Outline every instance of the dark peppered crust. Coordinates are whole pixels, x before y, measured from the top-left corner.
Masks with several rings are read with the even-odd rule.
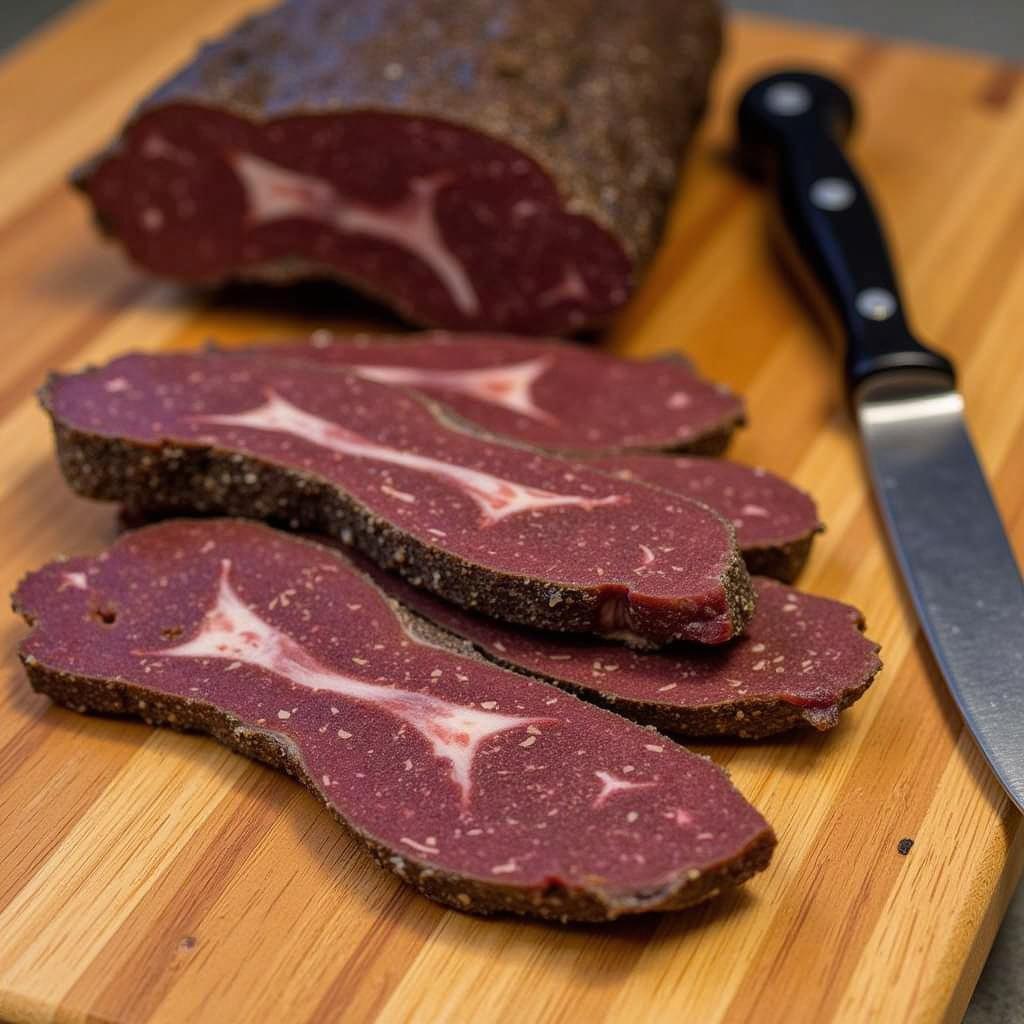
[[[824,731],[838,725],[838,715],[861,697],[882,667],[879,660],[856,686],[845,691],[838,702],[824,709],[806,709],[779,699],[745,699],[691,708],[668,707],[650,702],[629,700],[582,687],[564,679],[530,672],[514,662],[503,659],[488,650],[457,638],[461,642],[468,643],[479,656],[505,668],[552,683],[580,698],[607,708],[640,724],[652,726],[662,733],[691,737],[731,736],[743,739],[763,739],[802,726]]]
[[[725,452],[729,445],[735,429],[745,425],[745,419],[741,417],[730,421],[714,429],[691,441],[682,442],[670,449],[658,449],[659,453],[664,451],[711,457],[720,456]]]
[[[320,534],[356,548],[381,565],[459,605],[505,621],[562,632],[596,632],[602,601],[596,591],[554,584],[529,577],[493,573],[402,533],[321,478],[212,447],[175,444],[148,445],[75,430],[53,418],[46,387],[39,396],[53,421],[59,467],[70,486],[84,497],[120,502],[130,510],[129,516],[152,519],[175,515],[224,515],[263,520],[292,530]],[[721,578],[732,629],[739,635],[753,614],[756,596],[742,557],[737,547]],[[641,637],[623,636],[627,643],[643,646]]]
[[[800,575],[808,559],[815,535],[823,530],[821,526],[790,542],[747,548],[743,549],[743,556],[750,574],[766,576],[788,583],[793,583]]]
[[[575,212],[585,214],[610,231],[639,267],[653,255],[677,181],[678,166],[706,104],[709,81],[721,47],[721,14],[714,0],[464,0],[293,0],[247,20],[202,50],[193,61],[141,103],[135,116],[177,103],[195,103],[259,122],[291,115],[314,115],[356,110],[425,115],[455,122],[517,146],[546,169]],[[102,154],[75,175],[81,187]]]
[[[465,878],[440,870],[381,844],[349,823],[330,805],[305,769],[298,749],[278,734],[242,724],[238,719],[209,703],[157,694],[124,681],[76,676],[51,669],[30,657],[21,656],[32,688],[57,703],[82,713],[90,711],[138,718],[151,725],[208,735],[232,750],[283,771],[304,785],[327,809],[347,833],[364,845],[376,862],[427,897],[459,910],[481,914],[510,913],[561,921],[603,922],[631,913],[681,909],[704,901],[739,885],[768,865],[777,840],[768,826],[734,858],[714,864],[696,877],[680,876],[656,891],[619,893],[595,889],[583,890],[556,885],[530,890]],[[411,631],[426,641],[465,654],[467,645],[426,622],[404,614]],[[15,604],[14,609],[32,625],[31,616]]]
[[[584,700],[604,707],[640,724],[651,726],[663,733],[689,737],[732,736],[744,739],[760,739],[801,727],[811,727],[821,732],[837,726],[840,713],[856,702],[868,688],[883,666],[877,657],[857,683],[846,690],[837,702],[825,708],[806,708],[778,699],[744,699],[689,708],[669,707],[651,702],[630,700],[580,686],[568,680],[527,670],[521,665],[501,657],[493,651],[434,622],[420,612],[407,608],[397,598],[387,598],[405,620],[414,622],[414,631],[428,641],[462,654],[469,654],[520,674],[552,684]],[[863,631],[865,623],[861,616],[855,624]]]
[[[734,636],[740,635],[754,613],[756,602],[756,596],[751,578],[742,554],[738,547],[733,552],[730,562],[722,576],[721,580],[726,596]]]

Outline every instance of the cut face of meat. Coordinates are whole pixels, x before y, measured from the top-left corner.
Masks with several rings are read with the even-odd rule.
[[[381,589],[415,614],[467,641],[493,662],[549,681],[636,720],[666,731],[690,736],[723,735],[758,738],[806,724],[823,731],[837,725],[840,712],[860,697],[881,667],[877,644],[864,637],[861,613],[847,604],[799,592],[765,578],[755,578],[758,607],[743,637],[720,648],[683,648],[651,653],[632,651],[596,640],[576,638],[506,625],[464,610],[412,586],[361,557],[350,555]]]
[[[419,733],[429,743],[436,757],[448,763],[448,777],[460,794],[463,805],[469,805],[472,795],[472,768],[479,744],[506,730],[528,727],[551,721],[547,718],[517,717],[486,712],[434,697],[428,693],[370,683],[349,673],[334,671],[311,657],[308,651],[285,633],[266,622],[241,600],[230,582],[231,560],[226,558],[221,561],[221,572],[215,598],[193,638],[179,645],[141,652],[158,658],[219,659],[264,670],[283,677],[301,687],[334,694],[362,704],[382,708]]]
[[[449,412],[476,430],[563,454],[591,455],[650,450],[683,450],[716,453],[724,448],[734,428],[744,421],[743,402],[727,388],[702,379],[683,359],[625,360],[591,348],[550,340],[535,340],[503,335],[450,334],[432,332],[403,336],[360,336],[344,339],[318,333],[310,341],[242,350],[284,360],[301,360],[348,370],[367,380],[414,389],[442,403]]]
[[[244,413],[198,416],[199,422],[238,427],[295,437],[336,453],[421,472],[443,481],[473,500],[481,511],[480,528],[491,526],[510,516],[560,507],[574,506],[588,510],[601,506],[617,504],[627,500],[624,496],[614,494],[598,497],[557,493],[537,487],[526,486],[476,469],[373,442],[334,423],[306,412],[279,396],[274,390],[268,390],[265,404]],[[415,495],[391,487],[385,493],[408,504],[416,504]]]
[[[153,723],[198,730],[296,775],[390,869],[428,895],[463,910],[507,911],[566,919],[601,920],[627,913],[685,906],[741,881],[767,864],[774,841],[769,827],[715,766],[657,735],[546,685],[433,643],[334,551],[251,523],[224,520],[162,523],[124,536],[105,553],[51,564],[23,581],[13,601],[34,628],[20,649],[33,687],[74,708],[136,715]]]
[[[357,363],[350,368],[356,376],[386,384],[403,385],[427,393],[435,391],[447,394],[464,396],[476,402],[550,426],[559,423],[555,415],[540,408],[534,400],[533,391],[538,380],[551,370],[553,358],[547,354],[523,361],[484,369],[470,369],[442,370],[404,366],[379,366],[373,364],[371,352],[369,364]]]
[[[461,314],[472,317],[480,312],[480,304],[466,269],[444,241],[438,225],[435,203],[437,192],[452,180],[450,175],[440,174],[428,178],[409,178],[407,198],[393,207],[379,209],[346,200],[325,180],[294,173],[250,154],[236,154],[232,162],[246,193],[247,219],[252,226],[290,218],[310,221],[345,234],[360,235],[394,245],[417,257],[430,268],[447,293],[447,298]],[[585,290],[577,297],[586,298]]]
[[[448,425],[418,398],[393,387],[299,363],[211,354],[123,357],[99,369],[52,379],[43,398],[54,420],[62,466],[70,484],[87,496],[119,501],[136,510],[236,514],[272,520],[342,540],[420,585],[495,617],[553,629],[611,634],[638,644],[658,645],[681,639],[720,644],[741,631],[753,608],[753,593],[729,523],[701,504],[523,448],[486,441]]]
[[[813,498],[781,478],[765,470],[719,459],[633,455],[617,455],[590,460],[590,464],[623,479],[638,480],[705,503],[731,521],[736,529],[737,539],[749,571],[754,574],[771,576],[789,583],[796,579],[807,560],[815,534],[823,530]]]
[[[156,273],[203,285],[240,277],[277,281],[331,276],[380,298],[414,323],[559,334],[601,324],[628,299],[638,269],[652,256],[675,187],[680,159],[699,119],[719,42],[719,12],[712,0],[607,0],[597,18],[590,0],[569,0],[554,7],[541,0],[345,0],[293,0],[247,20],[211,46],[140,105],[115,142],[76,176],[102,227],[123,244],[133,261]]]
[[[561,332],[603,320],[626,299],[631,277],[630,262],[607,232],[588,219],[565,212],[549,177],[535,164],[510,147],[438,121],[395,114],[343,114],[321,117],[315,131],[332,143],[309,153],[309,118],[294,118],[259,127],[222,113],[187,107],[168,107],[146,116],[128,130],[120,147],[89,175],[87,188],[101,221],[123,242],[134,259],[158,273],[196,283],[215,283],[231,277],[259,276],[274,266],[302,261],[311,276],[333,275],[387,300],[413,321],[468,327],[496,324],[520,330]],[[359,153],[372,153],[372,165],[386,164],[389,173],[371,177],[356,164]]]

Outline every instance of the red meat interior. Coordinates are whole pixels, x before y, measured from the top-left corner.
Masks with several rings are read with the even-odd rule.
[[[194,283],[215,283],[234,276],[336,276],[389,302],[413,321],[456,327],[489,327],[530,332],[560,333],[602,321],[627,299],[631,263],[616,241],[591,219],[567,211],[549,175],[515,148],[477,132],[438,120],[377,112],[291,117],[260,124],[196,105],[176,104],[148,112],[129,127],[118,147],[90,174],[86,186],[101,220],[125,245],[134,259],[156,272]]]

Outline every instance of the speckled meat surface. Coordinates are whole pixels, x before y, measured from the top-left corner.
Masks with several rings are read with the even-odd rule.
[[[684,359],[625,360],[589,347],[551,340],[532,340],[516,336],[430,332],[400,336],[358,336],[344,340],[320,333],[308,341],[243,350],[284,359],[300,359],[349,369],[365,379],[412,388],[444,404],[446,409],[477,430],[555,452],[586,455],[631,450],[683,450],[716,453],[724,449],[734,428],[744,420],[743,402],[727,388],[700,378]]]
[[[156,724],[207,732],[235,749],[277,765],[299,778],[370,850],[379,862],[431,897],[465,910],[516,912],[565,919],[603,920],[627,913],[684,906],[738,883],[767,864],[774,841],[771,830],[716,766],[658,735],[542,683],[425,641],[380,592],[329,549],[242,520],[167,522],[124,536],[105,553],[52,563],[21,582],[13,600],[34,628],[19,649],[33,687],[76,709],[131,714]]]
[[[412,321],[439,326],[560,334],[605,321],[629,296],[638,271],[653,254],[675,186],[680,160],[699,120],[720,41],[720,15],[713,0],[519,0],[292,0],[246,21],[199,53],[195,60],[143,101],[114,144],[77,175],[102,227],[122,243],[132,259],[153,272],[192,282],[215,283],[235,276],[276,280],[332,275],[386,300]]]
[[[612,635],[640,645],[657,646],[679,639],[721,644],[739,633],[753,611],[753,591],[729,523],[701,504],[520,447],[489,442],[446,425],[423,400],[394,387],[260,356],[126,355],[98,369],[52,378],[42,398],[54,422],[61,467],[72,486],[86,496],[121,502],[135,509],[228,514],[271,520],[352,543],[379,563],[456,602],[504,620],[551,629]]]
[[[823,530],[813,498],[781,478],[765,470],[719,459],[638,455],[617,455],[590,460],[589,464],[623,478],[642,481],[708,504],[732,522],[736,530],[738,542],[750,572],[793,583],[806,563],[815,534]]]
[[[636,720],[673,733],[692,736],[721,735],[760,738],[806,724],[823,731],[838,724],[839,713],[862,695],[881,667],[876,644],[863,635],[863,618],[855,608],[836,601],[799,592],[770,579],[755,578],[758,607],[743,637],[720,648],[679,647],[661,652],[637,652],[604,642],[505,625],[464,610],[414,587],[356,555],[356,565],[370,576],[384,592],[424,619],[470,642],[484,656],[501,665],[545,679]]]

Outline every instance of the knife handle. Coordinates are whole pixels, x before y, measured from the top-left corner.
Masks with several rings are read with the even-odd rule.
[[[884,235],[869,195],[841,148],[855,120],[852,97],[835,81],[810,71],[781,71],[758,80],[745,91],[738,108],[739,139],[744,163],[772,184],[784,227],[800,258],[802,277],[809,273],[838,319],[846,342],[845,368],[847,385],[851,393],[868,378],[887,372],[924,369],[953,378],[953,368],[948,359],[917,341],[908,325]]]

